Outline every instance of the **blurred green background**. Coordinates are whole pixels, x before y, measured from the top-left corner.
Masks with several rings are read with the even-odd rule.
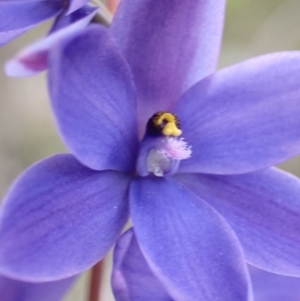
[[[45,73],[29,78],[8,78],[3,71],[4,63],[24,46],[40,38],[46,33],[50,23],[47,23],[33,30],[0,49],[0,64],[1,68],[0,75],[0,193],[2,197],[13,179],[24,169],[36,161],[53,154],[67,151],[58,135],[49,104],[47,92],[46,77]],[[228,0],[226,20],[223,42],[220,59],[219,68],[228,66],[249,58],[271,52],[300,49],[300,0]],[[88,275],[83,275],[67,296],[64,301],[84,301],[86,297],[85,289],[88,284]],[[101,300],[108,301],[113,300],[109,285],[110,261],[109,257],[106,261],[106,267]],[[300,176],[300,156],[284,163],[280,167]]]

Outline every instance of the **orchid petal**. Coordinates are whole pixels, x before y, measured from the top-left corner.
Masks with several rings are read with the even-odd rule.
[[[6,0],[8,1],[0,1],[0,46],[4,45],[13,39],[35,26],[54,16],[58,15],[63,9],[62,1],[48,1],[34,0],[12,1]]]
[[[97,172],[86,168],[70,155],[57,155],[38,163],[26,171],[15,183],[5,199],[0,220],[0,273],[9,277],[25,281],[52,281],[74,275],[90,267],[103,258],[117,238],[125,223],[128,215],[126,193],[129,180],[125,175],[110,171]]]
[[[192,0],[188,1],[174,0],[155,1],[151,0],[127,0],[121,2],[112,23],[111,30],[122,52],[131,66],[138,93],[138,113],[143,129],[151,114],[161,110],[168,110],[171,105],[178,101],[181,94],[198,81],[215,71],[217,65],[224,21],[225,0]]]
[[[1,301],[60,301],[66,292],[75,281],[76,277],[71,277],[56,281],[52,282],[36,283],[25,282],[12,279],[5,277],[0,275],[0,283]]]
[[[250,266],[250,273],[252,281],[255,301],[300,301],[300,279],[295,277],[291,277],[279,275],[271,273]]]
[[[88,25],[91,20],[97,12],[97,7],[87,6],[67,16],[62,14],[57,19],[53,27],[48,36],[31,45],[23,50],[13,59],[7,62],[5,69],[8,76],[30,76],[45,70],[47,67],[48,54],[52,47],[61,41],[68,38]]]
[[[101,26],[94,25],[85,29],[76,37],[60,46],[51,53],[49,67],[49,86],[53,108],[58,125],[65,142],[77,159],[90,168],[98,170],[108,169],[122,171],[132,171],[134,167],[137,147],[137,132],[135,108],[135,93],[129,70],[125,62],[118,52],[115,45],[110,37],[108,30]]]
[[[201,172],[215,174],[226,174],[245,173],[272,166],[296,155],[300,152],[300,52],[286,52],[267,55],[241,63],[223,70],[197,84],[184,95],[175,110],[179,117],[184,137],[192,147],[192,158],[181,162],[180,172]]]
[[[151,301],[155,300],[164,301],[172,301],[172,300],[156,277],[154,276],[141,252],[132,229],[128,229],[118,240],[114,253],[114,264],[112,278],[112,286],[115,297],[117,301]]]
[[[133,179],[130,190],[130,205],[132,218],[135,231],[140,247],[152,271],[164,286],[172,298],[178,301],[205,300],[223,301],[228,300],[234,301],[251,300],[250,291],[248,285],[248,275],[240,245],[233,231],[218,213],[181,184],[166,178],[150,178]]]
[[[195,174],[176,176],[200,197],[204,199],[222,215],[223,215],[236,233],[243,247],[246,259],[250,263],[268,271],[285,275],[296,276],[300,277],[300,255],[299,251],[300,239],[300,180],[292,175],[274,168],[247,174],[226,176]]]
[[[68,14],[72,13],[84,6],[89,0],[69,0],[69,3]]]

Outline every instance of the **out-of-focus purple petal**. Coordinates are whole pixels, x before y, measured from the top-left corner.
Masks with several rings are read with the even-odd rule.
[[[112,278],[112,286],[115,297],[117,301],[151,301],[155,300],[160,301],[173,301],[167,293],[163,286],[151,271],[138,245],[134,232],[131,228],[120,237],[114,251],[114,264]]]
[[[253,287],[254,297],[254,301],[300,301],[300,278],[284,276],[267,272],[256,268],[252,266],[249,266],[250,273]]]
[[[300,52],[286,52],[267,55],[247,61],[225,69],[195,85],[183,97],[175,110],[180,119],[184,137],[192,147],[193,153],[191,158],[182,162],[180,168],[181,172],[200,172],[216,174],[224,174],[245,173],[271,166],[298,154],[300,149]]]
[[[37,283],[33,283],[20,281],[8,278],[0,275],[0,283],[1,301],[61,301],[62,298],[73,283],[77,277],[71,277],[56,281],[51,282]]]
[[[48,19],[57,15],[63,10],[63,1],[45,0],[44,1],[38,0],[32,0],[12,1],[8,0],[6,1],[0,1],[0,46],[5,44],[18,36],[22,34],[31,28],[43,22]]]
[[[84,6],[89,0],[69,0],[69,3],[68,14],[72,13],[77,10]]]
[[[150,0],[127,0],[121,2],[112,24],[111,29],[114,36],[131,67],[138,92],[138,108],[140,124],[144,127],[148,119],[154,112],[168,109],[171,105],[178,101],[182,93],[198,81],[215,71],[218,59],[223,27],[225,4],[225,0],[191,0],[187,1],[175,0],[154,1]]]
[[[261,268],[273,272],[293,276],[300,276],[300,254],[299,250],[300,240],[300,180],[292,175],[274,168],[261,171],[240,175],[223,176],[198,174],[192,175],[184,175],[176,176],[184,183],[216,209],[219,213],[223,215],[237,234],[245,252],[246,260],[250,263]]]
[[[80,21],[85,25],[81,27],[86,26],[91,20],[94,16],[99,8],[95,6],[91,5],[85,5],[85,6],[75,12],[68,15],[62,14],[57,18],[56,19],[52,27],[49,32],[49,35],[67,27],[72,24],[77,22]]]
[[[248,286],[249,281],[247,271],[239,242],[233,231],[218,213],[180,183],[166,178],[150,178],[133,179],[130,190],[130,207],[135,233],[141,249],[152,271],[162,283],[172,298],[179,301],[206,300],[222,301],[229,300],[234,301],[251,300],[251,291]]]
[[[71,276],[88,268],[100,260],[106,253],[117,238],[126,221],[128,215],[127,188],[129,180],[125,175],[111,171],[96,172],[85,167],[70,155],[57,155],[38,163],[29,169],[18,179],[9,192],[4,202],[0,220],[0,274],[26,281],[51,281]]]
[[[69,38],[77,32],[86,27],[93,17],[97,12],[97,7],[87,6],[67,16],[62,13],[56,21],[48,36],[24,49],[6,64],[5,69],[8,76],[30,76],[45,70],[47,67],[48,53],[56,44],[65,39]]]
[[[135,92],[129,69],[112,40],[108,30],[101,26],[94,25],[84,30],[76,37],[51,53],[49,65],[49,86],[54,112],[62,135],[67,145],[77,159],[90,168],[100,170],[109,169],[123,171],[132,171],[134,167],[137,147],[137,133],[135,105]]]

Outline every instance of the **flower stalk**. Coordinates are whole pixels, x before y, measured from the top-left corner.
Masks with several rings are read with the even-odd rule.
[[[102,270],[103,265],[102,261],[100,261],[95,265],[93,266],[91,270],[90,281],[89,293],[88,297],[88,301],[100,301],[99,297],[100,297],[101,284],[101,280]]]
[[[107,0],[107,7],[112,14],[114,14],[116,12],[119,2],[119,0]]]

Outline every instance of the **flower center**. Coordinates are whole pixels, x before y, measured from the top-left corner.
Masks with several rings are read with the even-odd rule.
[[[157,112],[150,118],[147,124],[147,133],[151,135],[158,136],[162,135],[167,136],[175,136],[175,137],[179,136],[183,133],[180,129],[180,124],[178,119],[176,115],[168,112]]]
[[[140,176],[147,176],[150,174],[157,176],[173,175],[177,170],[181,160],[188,159],[192,154],[191,148],[183,139],[178,137],[181,136],[182,132],[180,128],[180,123],[176,115],[169,112],[157,112],[148,121],[145,135],[141,142],[140,150],[137,162],[137,171]]]

